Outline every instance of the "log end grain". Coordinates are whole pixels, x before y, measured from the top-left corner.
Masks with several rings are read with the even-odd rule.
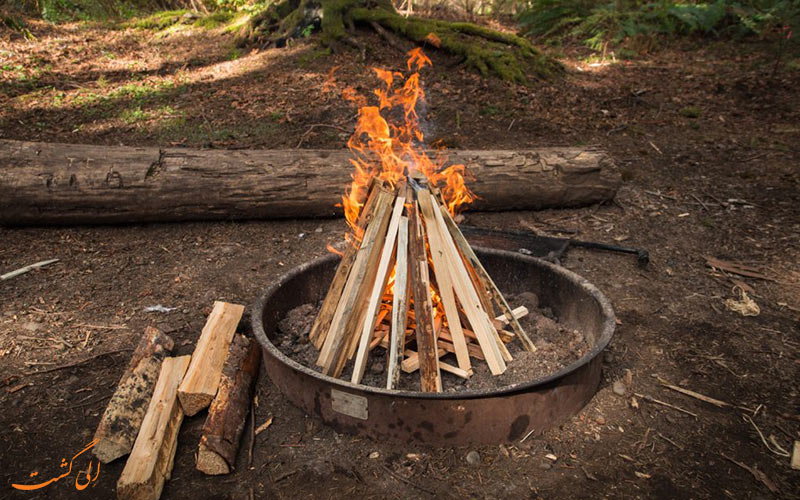
[[[207,394],[195,393],[179,392],[178,395],[181,407],[185,415],[190,416],[195,415],[210,405],[214,398],[215,394]]]
[[[207,475],[217,475],[228,474],[232,471],[225,459],[215,452],[209,449],[202,439],[198,448],[198,454],[196,468]]]

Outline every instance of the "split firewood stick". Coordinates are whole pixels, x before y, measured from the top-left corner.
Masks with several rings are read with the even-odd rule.
[[[417,352],[413,351],[407,351],[407,356],[401,365],[403,372],[412,373],[419,369],[419,356]],[[473,370],[464,370],[458,367],[443,361],[439,360],[439,366],[441,370],[455,375],[468,380],[473,374]],[[437,352],[437,354],[440,358],[448,353],[444,351]]]
[[[447,210],[443,205],[438,211],[438,213],[451,235],[453,240],[460,250],[465,259],[470,262],[478,277],[483,284],[485,289],[489,291],[501,311],[510,321],[512,328],[516,334],[524,349],[531,352],[535,352],[536,348],[535,346],[514,316],[511,309],[506,300],[479,260],[464,236],[459,229]]]
[[[391,213],[391,204],[394,194],[380,187],[374,210],[374,217],[367,226],[358,249],[354,263],[339,301],[328,333],[317,361],[324,374],[339,377],[347,359],[350,342],[355,333],[363,303],[368,290],[364,283],[373,279]]]
[[[94,436],[97,442],[93,448],[94,455],[105,464],[130,453],[145,415],[147,404],[153,393],[163,360],[172,350],[174,343],[170,337],[153,327],[146,327],[145,331],[102,416]]]
[[[359,344],[351,379],[351,383],[358,384],[363,376],[369,353],[369,346],[376,323],[380,298],[389,278],[390,266],[394,254],[398,228],[404,208],[405,198],[399,195],[395,200],[395,205],[391,217],[384,244],[369,299],[361,331]]]
[[[517,320],[529,314],[528,309],[524,306],[519,306],[511,311],[513,318]],[[495,317],[494,320],[496,322],[498,329],[508,325],[510,322],[506,314],[502,314]]]
[[[465,371],[471,370],[471,363],[460,321],[458,309],[447,263],[443,238],[447,236],[442,234],[435,219],[433,199],[429,191],[419,189],[418,194],[420,208],[425,225],[432,261],[442,303],[456,351],[458,366]]]
[[[244,311],[244,305],[216,301],[199,338],[193,354],[191,364],[178,390],[178,394],[184,413],[189,416],[194,415],[209,405],[216,395],[220,380],[224,363],[232,340],[238,324]]]
[[[453,353],[455,352],[453,344],[450,340],[449,333],[445,331],[442,331],[440,339],[437,343],[439,349],[443,349],[447,352]],[[480,360],[484,360],[483,352],[480,348],[480,346],[472,343],[467,343],[467,346],[470,356]]]
[[[178,434],[184,415],[177,398],[177,389],[190,363],[191,355],[164,359],[155,389],[131,453],[117,483],[117,498],[121,500],[156,500],[160,497],[165,481],[170,478],[174,462]]]
[[[389,345],[389,330],[383,331],[378,335],[374,337],[370,343],[369,348],[370,351],[379,345],[385,348]]]
[[[237,451],[252,399],[261,359],[261,349],[256,341],[243,335],[236,335],[233,340],[223,369],[218,392],[210,407],[203,429],[198,449],[196,468],[206,474],[213,475],[230,473],[234,468]]]
[[[452,238],[445,238],[445,248],[454,287],[456,294],[473,331],[475,332],[486,361],[493,375],[498,375],[506,371],[505,353],[501,353],[501,349],[498,344],[503,344],[497,337],[497,333],[490,319],[481,306],[477,293],[472,285],[463,262]],[[433,212],[442,234],[446,234],[447,230],[441,211],[437,209]]]
[[[434,329],[427,256],[425,246],[425,235],[421,220],[415,194],[414,200],[408,208],[409,226],[409,254],[410,270],[414,299],[415,316],[417,322],[416,335],[417,345],[420,361],[420,383],[422,392],[441,392],[441,382]]]
[[[394,293],[392,305],[390,339],[387,347],[389,351],[386,388],[391,390],[398,385],[400,373],[399,364],[403,357],[403,352],[407,337],[406,332],[409,304],[407,299],[409,286],[408,273],[408,235],[409,225],[407,217],[401,217],[398,228],[397,247],[395,263],[395,274]]]
[[[348,245],[337,269],[316,319],[309,334],[309,339],[317,349],[321,348],[324,342],[331,324],[333,317],[357,254],[357,249],[355,245]],[[373,176],[366,201],[359,215],[357,226],[361,232],[372,218],[374,205],[377,199],[377,195],[380,189],[376,189],[376,179]]]

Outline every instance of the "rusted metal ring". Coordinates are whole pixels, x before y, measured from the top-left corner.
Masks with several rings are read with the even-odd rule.
[[[543,306],[551,307],[567,327],[580,329],[593,346],[584,356],[560,370],[545,377],[496,389],[433,393],[395,390],[359,385],[324,375],[291,359],[278,350],[269,339],[274,333],[278,322],[291,309],[303,304],[320,300],[326,292],[338,261],[335,255],[325,256],[294,268],[268,287],[251,306],[251,320],[254,334],[263,347],[267,374],[290,401],[306,411],[320,416],[325,422],[340,431],[399,441],[460,445],[512,441],[533,431],[537,434],[573,415],[589,401],[599,386],[602,359],[600,355],[613,337],[615,318],[610,302],[595,286],[573,272],[539,259],[501,250],[476,248],[476,252],[502,290],[504,281],[517,291],[531,290],[537,293]]]

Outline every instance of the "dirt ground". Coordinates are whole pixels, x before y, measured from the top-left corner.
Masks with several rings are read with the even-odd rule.
[[[456,148],[525,149],[548,145],[600,145],[612,155],[626,181],[613,203],[581,209],[466,215],[469,224],[495,229],[573,231],[565,235],[649,249],[652,263],[642,270],[629,256],[575,249],[561,262],[598,286],[612,300],[618,319],[617,332],[604,359],[604,381],[598,394],[584,410],[559,427],[521,442],[473,448],[441,449],[376,442],[338,434],[289,404],[263,375],[259,383],[256,426],[272,415],[275,423],[257,437],[250,466],[245,436],[235,474],[207,478],[194,469],[194,455],[204,416],[188,417],[181,428],[174,470],[162,498],[660,498],[800,498],[800,476],[776,450],[800,439],[800,169],[800,73],[782,65],[775,75],[774,47],[764,42],[674,43],[631,61],[592,61],[580,46],[555,48],[569,69],[564,79],[518,87],[463,71],[448,57],[431,52],[435,67],[426,73],[428,138]],[[1,283],[0,293],[0,498],[111,498],[124,461],[102,467],[97,482],[84,491],[75,490],[75,474],[37,491],[17,492],[9,484],[55,477],[62,457],[70,458],[88,442],[143,327],[154,324],[175,338],[178,354],[190,354],[214,299],[249,304],[265,286],[294,266],[325,253],[325,242],[339,240],[345,227],[341,220],[296,220],[89,227],[0,229],[0,272],[57,257],[60,263]],[[237,50],[224,32],[188,31],[163,36],[151,31],[33,23],[34,43],[7,31],[0,32],[0,136],[8,139],[105,144],[293,148],[342,148],[353,125],[354,111],[336,92],[319,89],[335,65],[337,82],[365,93],[375,84],[368,65],[399,68],[404,58],[375,39],[368,64],[351,53],[327,55],[308,40],[283,50]],[[746,263],[761,270],[765,279],[738,277],[706,267],[705,256]],[[727,308],[738,280],[761,310],[757,316],[744,316]],[[733,405],[720,408],[662,387],[655,376]],[[153,304],[177,308],[169,313],[143,312]],[[479,464],[465,461],[469,451],[479,452]],[[674,405],[686,412],[652,402],[636,393]],[[78,457],[75,467],[87,467],[86,457]],[[34,374],[89,359],[72,367]]]

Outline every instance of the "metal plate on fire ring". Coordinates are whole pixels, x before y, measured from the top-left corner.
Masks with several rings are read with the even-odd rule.
[[[331,399],[332,409],[337,412],[357,419],[364,420],[368,420],[368,401],[366,397],[361,396],[337,390],[332,388],[331,391]]]

